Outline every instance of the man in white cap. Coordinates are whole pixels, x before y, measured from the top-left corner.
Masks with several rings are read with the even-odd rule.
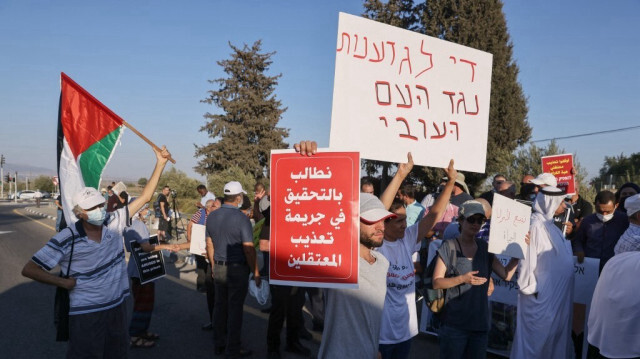
[[[126,269],[122,236],[123,230],[131,217],[150,200],[163,170],[170,155],[164,146],[162,149],[154,149],[157,161],[152,175],[140,196],[127,206],[108,214],[105,210],[105,199],[97,189],[88,187],[83,189],[73,197],[74,213],[79,220],[57,234],[27,262],[22,271],[22,275],[40,282],[57,286],[69,290],[70,303],[69,318],[69,340],[67,358],[126,358],[129,344],[124,299],[129,295],[129,283]],[[49,271],[59,265],[64,276],[52,275]]]
[[[206,239],[207,255],[211,264],[214,278],[215,298],[213,322],[215,347],[214,351],[216,355],[226,354],[226,358],[235,358],[251,355],[252,351],[241,348],[241,335],[243,315],[243,306],[248,290],[249,273],[253,273],[256,286],[260,286],[261,280],[254,247],[252,227],[249,218],[239,210],[243,203],[243,196],[246,192],[238,181],[230,181],[223,187],[224,203],[219,209],[210,213],[206,220]]]
[[[620,238],[614,248],[614,256],[624,252],[635,251],[640,251],[640,193],[626,198],[624,205],[629,221],[629,226]]]
[[[565,239],[561,231],[553,222],[553,217],[563,210],[564,192],[556,187],[546,186],[540,190],[534,201],[530,227],[530,245],[524,248],[524,258],[520,261],[518,283],[519,287],[517,321],[517,326],[510,358],[571,358],[575,354],[571,339],[571,318],[573,302],[574,268],[570,241]]]

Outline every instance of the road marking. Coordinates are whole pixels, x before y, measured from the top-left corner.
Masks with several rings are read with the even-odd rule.
[[[12,211],[16,214],[20,215],[33,221],[41,225],[54,231],[55,231],[55,228],[51,226],[41,222],[26,215],[19,212],[17,211],[19,210],[15,209]]]
[[[12,233],[14,231],[0,231],[0,234]]]

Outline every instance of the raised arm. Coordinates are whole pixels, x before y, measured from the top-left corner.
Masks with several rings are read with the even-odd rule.
[[[160,176],[162,173],[167,162],[171,155],[164,145],[161,149],[152,148],[156,155],[157,162],[153,172],[150,178],[139,197],[138,197],[128,205],[129,215],[131,218],[142,206],[150,201],[159,181]]]
[[[383,204],[388,211],[394,199],[396,194],[405,178],[406,178],[411,171],[414,165],[411,152],[407,153],[408,163],[398,164],[398,169],[392,180],[387,187],[381,196],[380,199]]]
[[[454,168],[454,162],[451,158],[448,168],[445,170],[448,180],[444,189],[440,194],[430,209],[429,213],[419,222],[418,236],[417,240],[419,241],[426,236],[426,235],[442,217],[445,212],[451,196],[455,183],[457,172]]]

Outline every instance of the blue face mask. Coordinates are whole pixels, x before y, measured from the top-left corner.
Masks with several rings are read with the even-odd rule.
[[[106,217],[106,210],[104,206],[103,207],[97,208],[91,211],[87,212],[87,216],[88,216],[87,222],[93,225],[98,225],[96,226],[102,225]]]

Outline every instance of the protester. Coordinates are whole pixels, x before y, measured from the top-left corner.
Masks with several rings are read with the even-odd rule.
[[[200,201],[197,201],[195,204],[196,207],[200,209],[205,207],[208,200],[215,200],[216,198],[215,194],[212,192],[208,191],[205,185],[201,184],[199,185],[198,185],[196,189],[199,194],[201,197]]]
[[[578,262],[582,263],[585,256],[587,257],[600,259],[600,271],[606,263],[614,254],[614,248],[619,239],[629,226],[629,221],[627,215],[620,211],[616,211],[614,205],[615,197],[613,193],[605,190],[598,193],[595,199],[595,213],[585,217],[572,242],[574,252],[578,258]]]
[[[516,197],[516,188],[514,183],[506,180],[499,183],[494,193],[497,193],[510,199],[515,199]],[[493,193],[491,196],[491,201],[490,201],[485,198],[482,199],[486,199],[491,205],[493,201]]]
[[[575,225],[573,229],[574,234],[578,230],[583,219],[587,216],[593,213],[593,206],[579,194],[579,188],[576,182],[575,193],[569,197],[569,203],[572,207],[575,213],[574,218],[574,223]]]
[[[79,220],[50,239],[46,245],[35,254],[22,270],[23,275],[34,280],[68,289],[70,298],[69,325],[69,339],[66,358],[126,358],[129,344],[127,329],[125,299],[129,294],[129,283],[127,275],[122,240],[122,233],[131,215],[139,210],[150,199],[170,155],[164,146],[162,149],[153,148],[156,155],[156,164],[152,175],[140,196],[126,207],[106,215],[104,197],[95,188],[84,188],[73,196],[74,214]],[[48,272],[59,265],[64,273],[69,264],[72,247],[73,253],[68,279]]]
[[[617,255],[621,253],[632,251],[640,251],[640,194],[634,195],[626,198],[625,205],[626,213],[630,223],[627,229],[620,238],[614,249],[614,255]]]
[[[411,185],[405,185],[400,188],[401,197],[403,202],[406,209],[406,216],[407,226],[411,226],[417,222],[424,217],[425,213],[425,208],[421,204],[416,201],[415,196],[416,190],[415,186]]]
[[[61,195],[59,194],[55,197],[56,213],[56,232],[60,232],[63,229],[67,227],[66,221],[64,217],[62,204],[61,201]]]
[[[107,212],[112,212],[118,209],[122,208],[128,204],[128,195],[125,195],[126,198],[121,197],[121,192],[126,191],[126,185],[122,182],[118,182],[116,185],[113,181],[112,184],[110,194],[107,202],[106,209]]]
[[[432,206],[435,201],[435,200],[439,194],[444,188],[447,182],[446,180],[442,179],[440,183],[434,192],[428,194],[422,199],[421,204],[425,209],[426,209]]]
[[[198,271],[198,276],[196,280],[196,287],[198,291],[206,293],[207,306],[209,315],[209,321],[202,326],[202,330],[213,330],[212,322],[215,297],[215,291],[211,269],[211,265],[207,260],[207,253],[198,254],[193,253],[196,263],[196,271]],[[206,202],[204,207],[193,214],[187,226],[187,242],[179,244],[178,247],[181,250],[190,248],[192,237],[193,224],[205,225],[208,215],[219,208],[221,204],[219,200],[215,199]],[[199,281],[202,276],[202,282]]]
[[[168,237],[168,232],[170,227],[169,206],[168,198],[170,191],[170,186],[164,186],[160,194],[158,194],[156,201],[157,204],[156,215],[159,219],[157,234],[160,242],[166,242]]]
[[[206,232],[207,254],[213,270],[215,290],[215,299],[213,320],[215,344],[214,354],[219,355],[224,353],[229,358],[234,358],[251,355],[252,351],[242,348],[241,338],[243,307],[248,290],[249,273],[253,273],[256,286],[260,287],[261,279],[258,269],[251,225],[248,217],[238,209],[242,206],[244,190],[238,181],[230,181],[223,187],[224,199],[224,204],[217,210],[208,216],[206,222]]]
[[[129,326],[130,344],[131,348],[149,348],[155,346],[155,340],[160,337],[156,334],[148,331],[151,319],[155,298],[155,282],[141,284],[140,274],[134,260],[131,256],[127,266],[127,273],[131,281],[131,291],[133,298],[133,312]],[[128,252],[132,253],[132,241],[138,243],[143,251],[148,253],[162,249],[176,251],[180,249],[177,245],[153,245],[149,243],[150,238],[150,234],[147,228],[146,223],[149,212],[147,203],[132,217],[131,225],[126,227],[123,233],[125,246]]]
[[[502,174],[498,174],[493,177],[492,184],[492,189],[488,191],[481,194],[480,197],[484,199],[491,204],[493,203],[493,197],[495,193],[499,193],[501,189],[500,188],[503,183],[507,181],[506,177]],[[514,190],[515,191],[515,187]]]
[[[630,196],[640,193],[640,186],[631,182],[629,182],[622,185],[618,190],[615,195],[615,199],[616,209],[623,212],[625,211],[625,199]]]
[[[588,342],[596,348],[589,347],[589,358],[636,358],[640,357],[640,304],[640,282],[637,277],[640,272],[640,252],[635,251],[620,254],[613,257],[603,269],[593,294],[588,320]]]
[[[488,252],[488,242],[475,238],[485,220],[485,210],[480,202],[472,200],[462,204],[458,221],[460,225],[460,236],[452,240],[444,241],[438,250],[433,277],[433,289],[446,289],[445,307],[440,317],[442,324],[439,334],[440,358],[485,358],[488,341],[489,317],[488,295],[489,287],[488,280],[492,271],[508,282],[515,272],[519,260],[513,257],[506,267],[492,254]]]
[[[455,181],[455,185],[452,196],[450,200],[451,204],[455,205],[456,207],[460,207],[463,203],[469,200],[473,200],[473,198],[470,194],[467,184],[465,182],[465,178],[464,174],[458,172]],[[448,181],[448,178],[443,179]]]
[[[364,193],[374,194],[374,186],[372,182],[367,178],[363,178],[361,181],[361,192]]]
[[[535,184],[530,182],[535,178],[532,174],[527,174],[523,176],[520,185],[520,192],[516,200],[520,202],[528,205],[532,205],[532,202],[535,198],[538,192],[538,188]]]
[[[375,250],[383,254],[389,261],[389,267],[387,275],[387,290],[384,305],[379,342],[379,349],[382,359],[392,358],[397,359],[408,358],[411,345],[411,339],[418,334],[418,324],[415,299],[415,280],[413,260],[412,255],[420,249],[424,237],[433,227],[443,214],[447,205],[454,186],[457,173],[453,167],[453,159],[446,170],[449,180],[446,186],[433,205],[429,214],[413,225],[408,225],[408,215],[409,207],[405,208],[402,201],[394,201],[394,195],[413,167],[412,155],[408,153],[408,163],[399,164],[397,173],[380,198],[384,206],[397,216],[385,222],[383,245]]]
[[[570,242],[564,239],[561,231],[553,222],[553,216],[561,211],[564,195],[563,191],[555,187],[548,186],[541,189],[534,201],[530,227],[530,245],[524,250],[524,258],[520,261],[518,282],[519,288],[516,332],[510,358],[570,358],[575,354],[571,339],[571,315],[573,304],[574,268]]]

